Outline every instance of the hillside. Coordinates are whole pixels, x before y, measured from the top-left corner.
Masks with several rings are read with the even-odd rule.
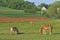
[[[25,13],[24,10],[17,10],[8,8],[2,7],[0,7],[0,16],[4,16],[11,17],[40,17],[41,16],[40,13]]]

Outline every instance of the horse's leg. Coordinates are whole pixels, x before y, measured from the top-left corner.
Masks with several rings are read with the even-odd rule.
[[[10,32],[11,35],[13,31],[13,30],[11,27]]]
[[[41,33],[46,34],[46,30],[43,29],[43,32]]]
[[[10,30],[10,34],[13,34],[13,30]]]
[[[14,34],[15,33],[14,29],[11,28],[10,33],[10,34]]]
[[[17,34],[17,31],[14,31],[14,34]]]
[[[53,34],[52,33],[52,31],[50,27],[49,29],[49,35]]]
[[[43,28],[40,28],[42,29],[38,31],[42,33],[40,34],[43,34]]]

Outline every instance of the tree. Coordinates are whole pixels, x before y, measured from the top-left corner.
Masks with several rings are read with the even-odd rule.
[[[0,0],[0,6],[4,6],[5,8],[6,4],[6,0]]]
[[[35,2],[31,2],[22,0],[0,0],[0,6],[2,6],[14,9],[21,10],[25,10],[25,12],[35,13],[36,11],[36,7],[34,3]]]
[[[25,12],[34,13],[36,12],[36,7],[34,3],[32,2],[25,1],[24,6],[25,7],[24,10]]]
[[[53,2],[55,3],[51,4],[47,11],[47,16],[49,17],[56,18],[60,18],[60,1],[56,1],[58,2]]]

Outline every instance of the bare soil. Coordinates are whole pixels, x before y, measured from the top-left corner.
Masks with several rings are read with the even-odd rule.
[[[21,17],[17,18],[9,17],[0,17],[0,22],[18,22],[25,21],[29,21],[40,20],[47,20],[47,18],[45,17]]]

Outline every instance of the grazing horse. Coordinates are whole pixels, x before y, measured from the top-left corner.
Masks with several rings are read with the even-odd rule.
[[[49,33],[51,36],[52,30],[53,27],[49,24],[44,24],[46,25],[42,25],[39,31],[40,32],[42,33],[40,34],[46,34],[46,30],[49,30]]]
[[[18,27],[11,27],[10,32],[11,30],[10,34],[14,33],[17,34],[19,33],[19,32],[17,28]]]

